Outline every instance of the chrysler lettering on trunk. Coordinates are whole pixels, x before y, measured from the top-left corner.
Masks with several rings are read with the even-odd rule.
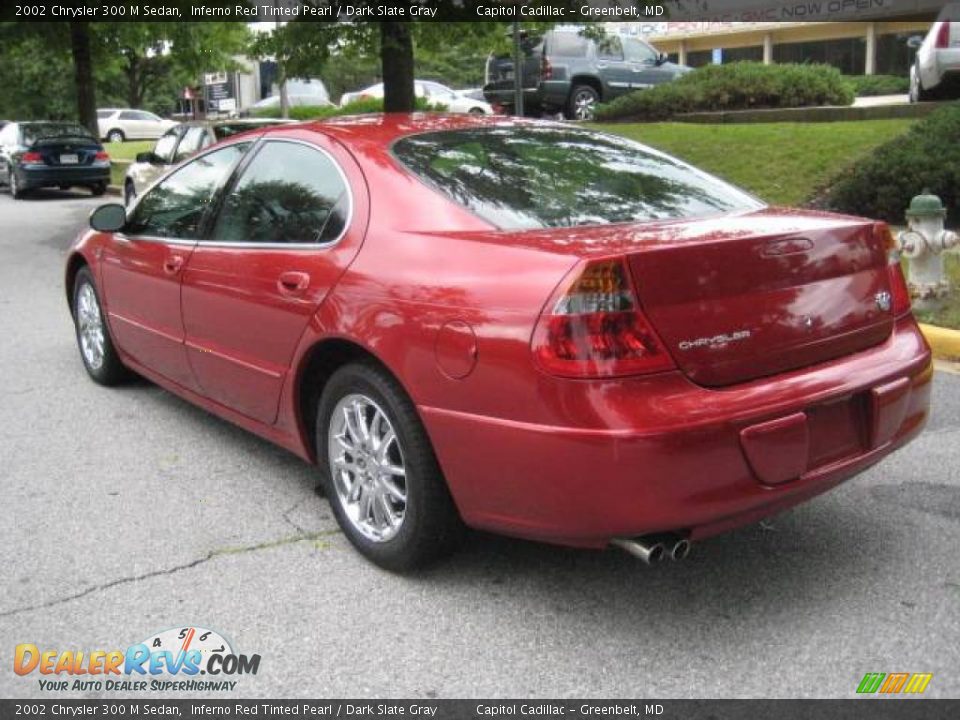
[[[748,339],[751,335],[751,330],[740,330],[729,333],[722,333],[717,335],[697,338],[692,340],[683,340],[678,343],[678,348],[683,351],[689,350],[706,346],[711,347],[723,346],[733,342],[736,342]]]

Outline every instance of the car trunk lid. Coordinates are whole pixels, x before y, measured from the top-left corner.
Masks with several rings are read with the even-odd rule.
[[[727,233],[706,230],[712,227],[708,222],[698,236],[696,223],[679,233],[665,227],[627,257],[643,310],[673,355],[679,368],[697,383],[708,386],[723,386],[822,362],[879,344],[891,334],[894,319],[890,307],[886,232],[879,232],[875,223],[842,218],[801,223],[782,222],[790,218],[761,216],[753,218],[753,230],[733,224]]]
[[[30,151],[41,154],[44,164],[55,167],[62,166],[90,165],[95,161],[97,152],[101,151],[101,146],[91,138],[73,137],[60,137],[56,138],[41,138],[35,141],[30,147]]]

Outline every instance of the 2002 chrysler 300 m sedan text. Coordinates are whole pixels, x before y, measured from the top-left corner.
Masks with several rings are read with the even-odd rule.
[[[386,115],[271,128],[230,138],[168,173],[131,207],[102,205],[68,255],[66,281],[83,362],[95,381],[112,385],[131,370],[317,464],[337,520],[352,543],[371,560],[393,570],[409,569],[452,549],[465,526],[582,547],[618,546],[647,559],[684,555],[690,543],[792,506],[851,477],[918,434],[927,417],[932,374],[930,352],[913,318],[886,225],[848,216],[775,208],[668,156],[620,138],[568,126],[492,118]]]

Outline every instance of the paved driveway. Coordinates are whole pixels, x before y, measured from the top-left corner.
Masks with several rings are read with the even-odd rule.
[[[305,463],[145,382],[108,390],[89,382],[77,356],[62,287],[63,252],[95,203],[86,196],[54,192],[17,202],[0,195],[0,404],[2,495],[0,612],[0,697],[41,695],[35,676],[19,678],[10,669],[15,644],[29,642],[60,649],[121,649],[165,628],[195,624],[223,631],[241,652],[261,654],[260,674],[239,678],[237,696],[590,696],[594,697],[809,696],[850,697],[864,672],[934,672],[928,695],[960,696],[960,375],[936,374],[934,415],[926,433],[910,447],[836,490],[784,515],[696,546],[688,562],[645,568],[620,552],[585,553],[476,534],[454,560],[415,579],[391,576],[362,561],[337,531],[325,501],[315,493],[315,474]]]

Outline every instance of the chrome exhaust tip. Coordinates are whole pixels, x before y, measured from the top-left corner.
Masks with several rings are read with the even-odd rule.
[[[671,559],[675,561],[683,560],[685,558],[689,555],[691,548],[691,543],[685,538],[678,538],[669,549],[669,554]]]
[[[621,549],[649,565],[662,561],[667,553],[666,549],[662,543],[658,542],[652,542],[639,538],[615,538],[610,541],[610,544]]]

